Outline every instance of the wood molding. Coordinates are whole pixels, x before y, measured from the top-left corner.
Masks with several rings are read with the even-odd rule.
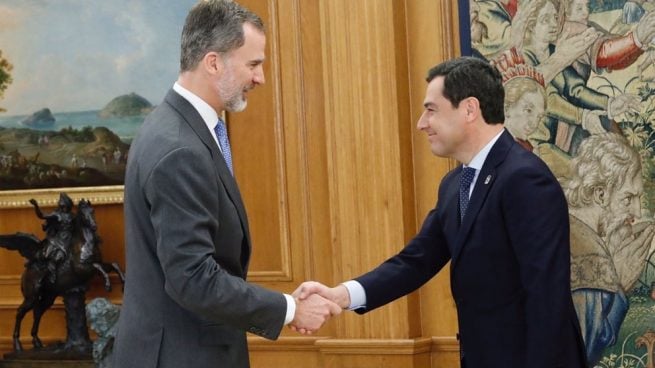
[[[274,341],[252,335],[248,335],[248,343],[250,351],[271,350],[280,350],[281,345],[286,350],[309,350],[334,353],[364,353],[369,354],[373,353],[386,354],[407,354],[420,353],[428,351],[437,352],[459,352],[459,341],[454,337],[440,337],[436,336],[411,339],[339,339],[327,336],[309,336],[282,337]]]
[[[440,337],[433,336],[431,339],[431,350],[435,352],[459,352],[459,344],[458,340],[454,337]]]
[[[11,310],[13,314],[17,308],[21,305],[23,301],[22,297],[4,297],[0,299],[0,311],[5,310]],[[57,298],[54,303],[52,307],[47,310],[58,310],[60,309],[63,310],[64,307],[61,298]],[[27,314],[31,314],[31,310],[30,312]]]
[[[267,58],[264,68],[268,83],[254,90],[249,98],[249,105],[256,106],[237,114],[228,113],[228,120],[235,172],[249,217],[253,249],[249,279],[259,283],[286,282],[292,280],[290,218],[286,146],[296,142],[287,142],[285,138],[285,118],[282,107],[283,82],[281,76],[281,56],[278,14],[278,8],[275,1],[245,1],[244,4],[263,18],[267,28]]]
[[[432,337],[432,342],[431,367],[450,367],[454,368],[460,366],[460,348],[457,339],[453,337]]]
[[[410,355],[430,352],[433,342],[431,338],[419,338],[415,339],[322,339],[315,342],[322,354],[360,355]]]
[[[441,33],[446,36],[442,38],[441,47],[441,52],[444,58],[444,60],[452,58],[460,54],[459,47],[459,24],[457,11],[458,5],[456,0],[449,1],[440,1],[441,24],[440,22],[441,29]]]
[[[327,337],[307,337],[303,336],[291,337],[281,337],[277,340],[274,341],[255,336],[249,335],[248,340],[249,351],[278,351],[282,350],[287,351],[311,351],[318,352],[319,349],[316,343],[321,340]]]
[[[248,343],[251,359],[255,361],[269,359],[274,355],[288,362],[298,361],[300,362],[315,361],[320,363],[314,365],[297,365],[302,366],[324,367],[327,365],[320,364],[321,356],[327,357],[336,356],[340,359],[353,359],[357,356],[384,356],[400,358],[407,362],[411,362],[414,356],[432,354],[432,359],[440,361],[452,361],[459,358],[459,346],[457,340],[451,337],[425,337],[414,339],[338,339],[322,336],[307,337],[303,336],[293,337],[281,337],[275,341],[267,340],[256,336],[248,335]],[[0,337],[0,353],[8,352],[13,349],[12,337]],[[62,340],[63,337],[40,336],[44,343],[49,344]],[[21,341],[25,347],[31,346],[31,337],[27,334],[22,334]],[[420,365],[406,365],[405,367],[414,366],[418,368],[427,367]],[[434,368],[443,366],[431,364]],[[392,367],[402,367],[402,365],[392,365]],[[261,366],[272,366],[265,364]]]
[[[432,340],[428,338],[418,338],[416,339],[332,339],[320,340],[316,343],[320,349],[323,365],[326,368],[349,367],[367,368],[382,367],[402,368],[411,367],[421,368],[431,366],[431,352]]]
[[[251,359],[255,366],[277,367],[300,366],[305,367],[338,368],[347,367],[370,368],[382,366],[396,368],[459,367],[459,343],[454,337],[422,337],[414,339],[339,339],[327,336],[307,337],[303,336],[291,337],[282,337],[275,342],[254,336],[249,336],[248,341]]]
[[[0,275],[0,285],[20,285],[21,281],[21,276],[19,273],[18,275],[14,274],[15,275]]]
[[[449,1],[440,1],[442,18],[441,26],[442,34],[444,35],[442,44],[442,54],[445,60],[461,55],[459,41],[459,24],[458,5],[456,0]],[[452,159],[448,159],[448,166],[450,170],[454,169],[459,164],[456,160]]]

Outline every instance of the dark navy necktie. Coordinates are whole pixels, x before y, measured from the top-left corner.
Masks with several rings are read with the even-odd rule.
[[[231,174],[233,174],[233,168],[232,163],[231,150],[227,132],[226,126],[222,119],[219,118],[218,123],[215,127],[214,130],[216,134],[224,159],[229,169]]]
[[[459,201],[460,205],[460,220],[463,220],[469,203],[469,195],[470,187],[472,183],[476,173],[476,169],[469,167],[464,167],[461,174],[460,183]]]

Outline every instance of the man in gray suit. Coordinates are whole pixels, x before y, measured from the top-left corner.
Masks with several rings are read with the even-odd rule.
[[[264,82],[263,68],[265,41],[264,27],[259,17],[234,2],[221,0],[199,2],[189,13],[182,33],[181,70],[178,80],[162,102],[146,119],[130,150],[125,183],[125,209],[127,277],[114,354],[114,366],[122,368],[175,367],[249,367],[246,331],[271,339],[277,339],[284,324],[290,323],[297,328],[315,331],[331,316],[342,311],[337,305],[320,297],[298,301],[288,295],[268,290],[245,281],[251,249],[247,218],[237,185],[232,173],[230,148],[224,124],[219,118],[222,111],[238,112],[246,108],[246,92]]]

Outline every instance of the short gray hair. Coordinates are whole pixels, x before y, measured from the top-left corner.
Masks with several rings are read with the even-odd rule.
[[[243,30],[243,24],[248,22],[264,34],[265,29],[261,18],[254,13],[237,3],[230,0],[200,0],[190,11],[186,19],[181,38],[181,47],[180,68],[181,72],[193,70],[208,52],[216,52],[225,54],[242,46],[245,42]]]
[[[563,183],[564,190],[570,207],[578,208],[586,206],[592,202],[594,189],[598,187],[604,188],[606,192],[613,193],[616,189],[621,187],[628,178],[632,179],[642,171],[641,159],[639,154],[628,142],[624,137],[614,133],[604,133],[590,136],[581,143],[578,154],[571,162],[571,178]]]

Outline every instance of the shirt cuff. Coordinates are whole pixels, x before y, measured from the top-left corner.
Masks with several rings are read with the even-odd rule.
[[[284,324],[286,325],[292,322],[295,316],[296,307],[296,303],[294,298],[290,295],[286,294],[283,294],[287,302],[287,309]]]
[[[350,306],[346,309],[351,310],[359,309],[366,306],[366,294],[365,290],[359,282],[352,280],[342,283],[348,291],[350,295],[350,302],[351,300]]]

